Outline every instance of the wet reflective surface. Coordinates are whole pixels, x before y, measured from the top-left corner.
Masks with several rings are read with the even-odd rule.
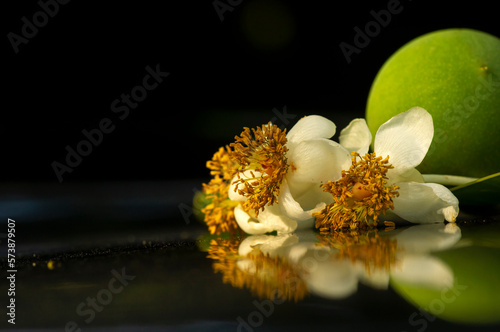
[[[318,330],[326,328],[336,331],[366,330],[389,331],[496,331],[500,329],[500,224],[495,216],[486,218],[467,215],[457,224],[438,224],[409,226],[355,233],[351,232],[323,235],[312,231],[284,235],[234,236],[210,236],[203,225],[197,222],[183,205],[168,209],[164,219],[126,217],[114,214],[110,206],[102,203],[99,214],[89,215],[88,219],[63,216],[52,220],[42,215],[43,221],[22,222],[22,218],[16,220],[16,328],[84,331],[91,330],[258,331]],[[159,208],[168,198],[159,190],[149,196],[143,211],[164,211]],[[3,304],[7,303],[8,280],[4,277],[0,282]],[[2,237],[1,269],[7,274],[5,241]],[[4,316],[0,324],[1,328],[11,328]],[[113,199],[111,205],[128,206]],[[182,199],[182,191],[175,194]]]
[[[419,331],[438,318],[452,322],[482,324],[500,323],[500,308],[498,304],[500,292],[498,273],[500,269],[500,243],[485,234],[498,234],[500,227],[496,224],[484,224],[476,227],[452,224],[429,224],[412,226],[389,230],[374,230],[362,232],[335,233],[322,235],[312,231],[277,236],[269,235],[249,236],[242,239],[212,239],[208,248],[209,258],[214,260],[213,266],[214,272],[222,274],[223,282],[237,288],[246,289],[256,297],[269,300],[262,303],[300,302],[317,297],[338,301],[358,297],[358,290],[365,291],[364,287],[379,291],[377,297],[394,296],[394,291],[402,298],[419,309],[408,316],[408,324]],[[462,238],[462,229],[471,236]],[[380,306],[374,306],[374,310],[382,314]]]

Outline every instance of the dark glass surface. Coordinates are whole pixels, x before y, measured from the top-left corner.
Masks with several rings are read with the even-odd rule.
[[[193,182],[85,184],[60,186],[40,184],[31,196],[21,199],[4,194],[2,203],[18,213],[9,217],[16,220],[16,328],[67,330],[114,330],[257,331],[319,330],[325,328],[336,331],[366,330],[389,331],[497,331],[500,327],[498,311],[500,259],[500,226],[494,213],[487,217],[464,213],[456,226],[440,224],[399,227],[393,230],[380,229],[367,233],[322,236],[312,230],[284,236],[250,236],[237,238],[209,236],[205,228],[189,210]],[[37,190],[45,193],[50,213],[36,207]],[[6,274],[6,238],[2,238],[1,269]],[[5,296],[10,284],[4,276],[0,284]],[[12,328],[5,317],[0,323],[3,328]],[[2,221],[2,232],[6,232],[7,223]],[[17,185],[19,191],[27,189]]]

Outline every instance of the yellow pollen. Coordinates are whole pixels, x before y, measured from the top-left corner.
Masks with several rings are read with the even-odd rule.
[[[236,162],[229,157],[230,149],[227,145],[225,148],[222,147],[216,152],[211,160],[207,162],[207,166],[211,171],[211,175],[214,176],[208,184],[203,184],[203,192],[210,203],[201,210],[204,215],[204,220],[208,227],[210,234],[220,234],[224,232],[234,233],[238,231],[239,227],[236,222],[234,215],[234,208],[240,203],[227,198],[231,180],[236,174],[238,166]]]
[[[269,123],[253,129],[245,128],[241,135],[235,137],[235,142],[229,145],[233,150],[230,154],[230,158],[239,164],[238,171],[238,178],[234,183],[239,194],[244,196],[248,199],[242,203],[243,208],[248,211],[254,209],[256,214],[267,205],[271,205],[277,202],[277,198],[279,194],[280,186],[288,170],[286,153],[289,149],[285,146],[287,141],[286,136],[286,130],[282,130],[275,125]],[[246,176],[241,173],[249,170],[250,176]],[[254,171],[261,174],[255,175]]]
[[[334,203],[330,204],[320,211],[313,214],[316,218],[315,226],[322,232],[327,232],[348,229],[354,230],[375,227],[378,222],[378,216],[385,213],[387,209],[394,209],[393,199],[399,195],[397,186],[387,186],[387,171],[393,167],[389,162],[389,157],[383,158],[372,153],[362,157],[356,152],[352,152],[352,164],[348,171],[342,171],[340,180],[334,182],[330,181],[322,186],[324,191],[332,194],[334,199]]]
[[[208,161],[206,165],[210,170],[210,174],[214,176],[218,176],[223,178],[225,180],[231,180],[234,175],[236,174],[236,170],[238,166],[237,162],[230,158],[230,154],[231,150],[229,146],[224,147],[220,147],[218,151],[213,156],[212,160]]]

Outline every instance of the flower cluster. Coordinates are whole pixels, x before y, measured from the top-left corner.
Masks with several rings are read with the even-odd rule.
[[[392,118],[378,129],[373,144],[373,151],[369,153],[372,137],[364,119],[354,119],[340,134],[338,142],[331,140],[336,131],[336,124],[321,116],[314,115],[302,117],[288,133],[271,123],[253,129],[245,128],[233,143],[219,149],[207,164],[212,177],[209,183],[203,185],[203,192],[210,203],[202,210],[210,233],[235,232],[239,230],[249,234],[262,234],[271,232],[290,233],[300,229],[316,227],[321,233],[345,230],[369,229],[377,226],[379,221],[397,221],[401,219],[414,223],[454,222],[459,211],[457,198],[443,185],[424,182],[424,178],[416,168],[421,162],[429,149],[434,133],[432,117],[425,109],[415,107]]]

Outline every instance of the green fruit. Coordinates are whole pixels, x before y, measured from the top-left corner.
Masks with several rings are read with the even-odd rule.
[[[435,129],[433,141],[426,157],[418,168],[422,173],[433,174],[445,174],[481,177],[500,171],[500,137],[499,133],[500,121],[500,39],[487,33],[468,29],[447,29],[433,32],[419,37],[409,42],[392,55],[381,68],[374,81],[369,94],[366,112],[366,119],[373,136],[380,125],[394,116],[415,106],[423,107],[432,115]]]

